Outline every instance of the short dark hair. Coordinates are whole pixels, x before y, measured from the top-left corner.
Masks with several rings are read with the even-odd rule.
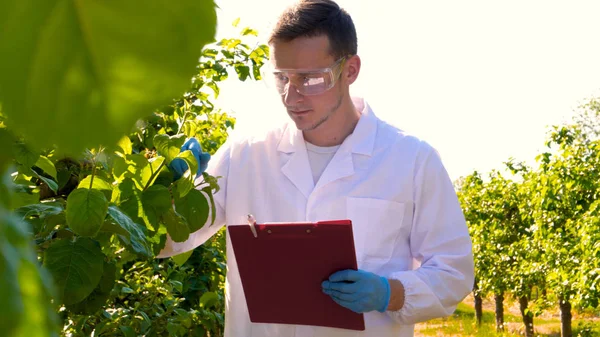
[[[269,38],[269,44],[277,40],[288,42],[300,37],[315,37],[323,35],[327,35],[330,46],[330,52],[336,59],[348,55],[353,55],[357,54],[357,36],[355,27],[351,16],[335,2],[331,0],[300,0],[299,2],[285,10],[280,16],[278,21]]]

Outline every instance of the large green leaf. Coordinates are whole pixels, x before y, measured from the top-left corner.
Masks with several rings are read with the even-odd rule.
[[[189,251],[173,256],[172,257],[173,261],[179,266],[181,266],[190,258],[194,251],[195,250],[189,250]]]
[[[58,189],[58,183],[37,173],[35,170],[31,170],[32,173],[40,179],[46,184],[47,184],[50,189],[55,193],[57,193]]]
[[[14,137],[8,132],[6,128],[0,128],[0,148],[4,149],[8,149],[14,146]],[[0,173],[2,173],[6,167],[12,160],[14,155],[12,151],[0,151]]]
[[[194,181],[188,177],[184,176],[177,180],[173,185],[173,195],[179,198],[184,198],[190,191],[194,189]]]
[[[121,227],[127,234],[125,235],[119,234],[123,241],[130,245],[134,252],[147,256],[151,256],[151,250],[147,241],[144,233],[137,224],[132,221],[130,217],[125,214],[115,206],[109,206],[108,212],[109,216],[113,219],[114,223]]]
[[[214,198],[211,187],[210,186],[202,188],[202,190],[208,195],[210,202],[210,209],[214,211],[210,212],[211,216],[211,226],[215,224],[214,223],[216,219],[216,205],[214,199]]]
[[[184,160],[188,166],[188,168],[191,172],[190,176],[195,176],[198,169],[199,164],[193,153],[189,150],[187,150],[180,152],[177,156],[177,158]]]
[[[159,0],[137,1],[42,1],[0,1],[0,99],[3,103],[3,112],[8,118],[7,123],[39,147],[55,144],[65,151],[73,153],[102,144],[109,145],[116,144],[119,139],[132,128],[136,120],[152,113],[155,108],[169,103],[188,89],[204,44],[214,41],[216,30],[216,14],[214,1],[208,0],[183,0],[172,3]]]
[[[75,241],[66,239],[54,241],[44,253],[44,265],[53,276],[61,302],[66,305],[70,305],[80,302],[92,293],[98,284],[103,274],[104,256],[99,246],[94,240],[87,238],[79,238]]]
[[[81,236],[95,236],[101,228],[108,211],[108,202],[104,194],[97,190],[80,188],[75,190],[69,194],[67,201],[66,214],[67,225],[77,234]]]
[[[0,238],[0,297],[1,301],[0,310],[0,330],[7,335],[11,335],[21,322],[25,314],[24,309],[23,301],[20,295],[20,288],[18,282],[18,268],[19,258],[18,253],[14,247],[2,238]]]
[[[33,167],[38,160],[40,156],[39,152],[34,150],[28,145],[22,142],[17,143],[13,144],[13,150],[16,161],[27,168]],[[0,77],[0,84],[2,80]],[[0,97],[1,95],[1,89],[0,91]]]
[[[26,220],[32,217],[47,217],[47,216],[60,214],[64,209],[60,203],[41,203],[37,204],[33,204],[21,207],[14,210],[15,214]]]
[[[122,182],[117,185],[112,191],[111,202],[119,205],[127,200],[133,196],[135,188],[133,180],[130,178],[125,178]]]
[[[176,242],[182,242],[189,238],[190,230],[184,218],[183,218],[172,209],[168,209],[170,210],[162,215],[162,219],[167,229],[167,231],[172,240]]]
[[[0,329],[2,335],[18,337],[35,336],[49,336],[58,331],[56,308],[51,303],[51,298],[54,294],[54,289],[51,280],[51,276],[43,269],[39,267],[36,254],[30,238],[27,233],[29,225],[15,217],[10,217],[0,206]]]
[[[155,136],[153,140],[156,148],[159,153],[166,158],[167,164],[168,164],[180,154],[181,148],[185,142],[185,134],[179,134],[171,136],[164,134],[160,134]]]
[[[141,170],[139,180],[141,184],[142,188],[144,188],[147,186],[151,186],[155,181],[160,171],[164,166],[163,165],[165,161],[165,157],[155,157],[149,160],[149,164]]]
[[[193,189],[183,198],[175,197],[175,205],[177,212],[183,216],[187,221],[188,226],[191,232],[195,232],[204,226],[208,220],[209,210],[209,204],[203,193],[199,190]]]
[[[201,308],[203,308],[207,309],[217,304],[219,299],[218,294],[214,292],[206,292],[204,293],[203,293],[200,299],[200,304]]]
[[[67,309],[74,313],[92,315],[106,303],[115,284],[116,278],[116,268],[115,264],[105,262],[104,264],[102,276],[97,286],[90,295],[86,297],[83,301],[74,304],[67,307]]]
[[[54,164],[45,156],[40,156],[35,164],[35,166],[39,167],[41,169],[47,174],[51,176],[55,180],[57,180],[57,171]]]
[[[142,193],[142,200],[143,208],[146,214],[149,218],[157,220],[161,216],[170,209],[172,208],[172,200],[169,191],[165,186],[159,185],[153,185]]]
[[[26,205],[15,209],[14,213],[22,219],[28,221],[33,227],[33,234],[48,233],[59,223],[65,223],[65,218],[64,209],[61,203],[57,202],[50,203],[39,203]]]
[[[112,196],[112,192],[113,188],[111,184],[99,177],[95,176],[92,182],[92,176],[90,175],[85,178],[79,183],[78,188],[83,188],[88,189],[90,188],[102,191],[109,191]]]

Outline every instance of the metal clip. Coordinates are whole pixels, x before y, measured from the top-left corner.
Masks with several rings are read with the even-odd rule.
[[[255,227],[256,225],[256,221],[253,215],[252,214],[248,214],[247,217],[248,223],[255,238],[257,238],[257,232]]]

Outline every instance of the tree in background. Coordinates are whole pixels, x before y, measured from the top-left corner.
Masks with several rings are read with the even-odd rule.
[[[559,307],[561,314],[561,333],[563,337],[572,336],[572,309],[585,310],[598,308],[598,288],[600,281],[598,260],[600,248],[598,233],[600,229],[598,220],[600,188],[600,105],[598,99],[593,99],[583,105],[572,123],[553,127],[546,143],[548,150],[537,157],[538,168],[530,168],[511,159],[505,164],[513,177],[505,176],[495,170],[485,177],[477,171],[458,180],[456,187],[473,239],[477,279],[474,289],[477,322],[481,321],[481,296],[495,295],[497,327],[501,328],[503,306],[500,302],[506,293],[519,300],[526,336],[534,336],[533,318],[552,306]],[[582,334],[592,329],[584,327]]]

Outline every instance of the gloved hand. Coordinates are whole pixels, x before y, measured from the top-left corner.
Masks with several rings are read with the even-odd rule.
[[[389,304],[391,293],[389,282],[386,278],[377,275],[363,270],[344,270],[335,273],[330,276],[328,280],[322,283],[323,292],[331,297],[336,303],[353,311],[358,313],[362,313],[376,310],[380,312],[385,312]]]
[[[195,173],[198,175],[203,173],[207,169],[208,163],[211,157],[209,153],[203,152],[201,146],[196,138],[192,137],[193,138],[188,139],[181,148],[180,152],[190,150],[193,154],[198,163],[198,171]],[[174,174],[174,180],[178,180],[185,172],[188,168],[187,163],[183,159],[177,158],[169,163],[169,168]]]

